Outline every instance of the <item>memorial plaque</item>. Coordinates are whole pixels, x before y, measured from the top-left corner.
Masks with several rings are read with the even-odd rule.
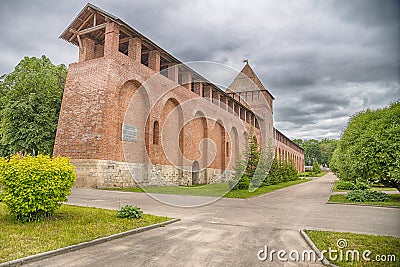
[[[135,126],[126,124],[122,124],[122,141],[135,142],[137,141],[137,129]]]

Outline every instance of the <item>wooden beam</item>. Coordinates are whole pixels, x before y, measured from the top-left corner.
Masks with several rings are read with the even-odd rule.
[[[79,35],[77,35],[77,38],[79,46],[80,53],[84,52],[83,51],[83,46]]]
[[[106,23],[105,23],[89,28],[79,31],[77,31],[70,29],[70,32],[74,33],[76,35],[82,35],[105,28],[106,27]]]
[[[125,38],[120,39],[119,43],[120,41],[120,44],[127,42],[132,38],[134,37],[127,37]]]
[[[107,23],[102,23],[104,24],[100,24],[96,26],[89,28],[79,31],[79,35],[87,34],[88,33],[98,30],[105,28]]]
[[[122,27],[120,27],[120,31],[124,33],[129,36],[133,35],[128,31]]]
[[[88,17],[81,25],[76,31],[79,32],[89,20],[93,17],[94,13],[92,13],[92,14],[88,16]],[[68,41],[70,42],[75,38],[77,34],[73,34],[69,40]]]
[[[96,20],[96,12],[94,12],[93,23],[93,27],[96,26],[97,21]]]

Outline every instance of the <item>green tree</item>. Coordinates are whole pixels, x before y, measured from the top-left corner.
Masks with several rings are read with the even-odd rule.
[[[274,158],[267,176],[264,181],[262,185],[265,186],[273,184],[277,184],[282,182],[291,181],[299,179],[298,173],[292,161],[288,162],[275,158]]]
[[[316,161],[314,161],[312,171],[313,172],[317,174],[321,172],[321,169],[319,163]]]
[[[4,157],[17,152],[28,153],[35,155],[40,154],[50,154],[52,153],[63,91],[67,70],[64,65],[55,66],[51,62],[44,54],[41,58],[31,57],[26,57],[15,67],[14,71],[1,77],[0,82],[0,152]]]
[[[245,169],[245,174],[249,177],[253,177],[259,163],[260,159],[261,150],[259,145],[258,145],[256,136],[251,134],[248,141],[248,145],[245,152],[245,156],[247,163],[247,165]]]
[[[248,138],[248,144],[246,147],[242,157],[236,163],[235,168],[234,185],[230,187],[233,189],[244,189],[249,188],[252,179],[259,163],[261,150],[259,145],[258,145],[256,136],[251,132]]]
[[[321,158],[319,162],[320,163],[325,166],[329,166],[330,160],[331,162],[332,155],[337,145],[338,141],[338,140],[323,138],[319,143],[319,147],[321,155]]]
[[[309,166],[313,165],[314,161],[317,161],[323,165],[328,166],[331,160],[332,155],[337,145],[338,140],[324,138],[320,141],[314,139],[308,140],[296,139],[292,140],[298,145],[304,149],[305,164]]]
[[[306,140],[303,145],[305,157],[305,164],[309,166],[312,166],[315,160],[316,161],[321,161],[321,152],[319,146],[319,141],[315,139],[309,139],[311,140]]]
[[[359,180],[369,182],[378,180],[385,184],[397,188],[400,192],[400,100],[389,106],[375,111],[369,110],[355,114],[350,120],[332,157],[331,164],[332,168],[341,179],[354,181]]]
[[[304,141],[301,139],[293,139],[295,140],[291,140],[299,146],[303,148],[304,148]]]
[[[266,179],[274,157],[273,148],[272,144],[269,144],[265,152],[258,143],[256,137],[251,129],[247,142],[247,145],[243,153],[242,157],[238,159],[235,165],[234,169],[235,173],[232,181],[229,182],[230,188],[235,189],[247,189],[251,192],[255,190],[259,187],[265,185],[264,180]]]

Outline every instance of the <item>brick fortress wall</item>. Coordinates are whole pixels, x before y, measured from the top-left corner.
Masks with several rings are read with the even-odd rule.
[[[92,41],[83,41],[83,50],[80,54],[79,62],[70,64],[66,82],[53,154],[70,157],[76,167],[77,175],[77,186],[100,187],[119,187],[136,186],[138,181],[144,185],[166,184],[189,185],[195,183],[210,183],[224,180],[228,177],[239,152],[244,149],[246,141],[245,137],[251,128],[260,140],[260,130],[254,127],[255,118],[244,121],[213,92],[211,87],[201,82],[195,83],[190,82],[179,84],[173,74],[174,68],[170,68],[168,77],[157,73],[160,68],[160,53],[150,53],[148,67],[138,60],[138,55],[131,51],[127,56],[118,50],[119,33],[117,25],[111,21],[106,27],[104,53],[94,53],[99,50]],[[196,160],[198,173],[194,178],[192,172]],[[133,47],[138,45],[131,41]],[[209,142],[201,141],[209,138]]]
[[[273,127],[272,96],[262,85],[248,64],[240,74],[249,75],[251,79],[238,76],[231,85],[231,90],[224,92],[208,81],[199,79],[199,75],[136,31],[116,18],[93,6],[88,4],[60,37],[79,46],[79,61],[69,66],[55,141],[54,155],[68,156],[76,167],[77,177],[76,186],[100,188],[109,187],[125,187],[157,185],[186,185],[212,183],[225,181],[230,178],[235,162],[246,146],[248,133],[253,132],[264,149],[286,149],[288,159],[294,151],[299,160],[297,166],[300,171],[305,155],[289,146],[283,146],[285,137],[274,139],[275,131]],[[250,87],[258,92],[257,97],[244,100],[237,92]]]

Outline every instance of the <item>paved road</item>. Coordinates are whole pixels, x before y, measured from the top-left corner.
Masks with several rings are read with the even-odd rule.
[[[238,199],[221,199],[209,205],[193,208],[180,208],[163,204],[142,193],[131,193],[85,189],[74,189],[69,201],[70,204],[116,209],[123,205],[128,204],[140,206],[145,212],[169,217],[180,218],[181,222],[80,250],[30,264],[29,266],[322,266],[318,263],[310,262],[279,262],[275,254],[274,261],[261,262],[257,258],[257,252],[267,245],[269,249],[290,251],[295,249],[299,252],[310,249],[299,234],[299,229],[313,229],[355,232],[399,236],[400,209],[390,208],[324,204],[328,198],[335,178],[331,173],[315,180],[276,191],[266,195],[244,200]],[[196,197],[185,197],[187,203],[193,203],[202,198]],[[169,196],[173,198],[182,198],[182,196]]]

